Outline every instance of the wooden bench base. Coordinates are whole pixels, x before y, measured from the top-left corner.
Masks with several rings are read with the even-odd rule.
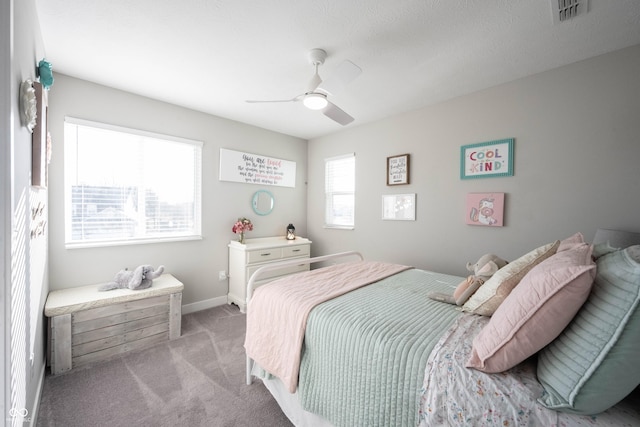
[[[102,360],[128,351],[141,349],[158,343],[180,337],[181,327],[181,304],[183,284],[168,273],[154,280],[152,287],[144,290],[134,291],[123,289],[101,292],[97,291],[98,285],[92,285],[50,292],[45,305],[45,315],[49,317],[49,361],[52,374],[59,374],[80,366]]]

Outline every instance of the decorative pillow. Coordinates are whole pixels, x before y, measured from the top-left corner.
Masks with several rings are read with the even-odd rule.
[[[640,384],[640,370],[637,365],[640,352],[640,246],[632,246],[626,249],[604,255],[597,260],[597,273],[592,293],[574,319],[560,336],[539,354],[537,374],[546,392],[539,400],[544,406],[559,411],[590,415],[601,412],[616,404]]]
[[[461,310],[485,316],[491,316],[513,289],[530,270],[535,266],[556,253],[560,240],[553,242],[535,249],[508,264],[500,269],[479,288],[464,305]]]
[[[596,260],[602,256],[612,252],[620,250],[620,248],[617,248],[610,245],[609,241],[608,241],[604,243],[595,244],[592,256]]]
[[[557,252],[559,252],[570,249],[578,245],[585,243],[583,235],[579,232],[565,239],[561,240]]]
[[[595,277],[595,265],[591,259],[592,246],[583,243],[579,246],[557,253],[533,268],[498,308],[488,323],[474,339],[471,356],[466,366],[488,373],[502,372],[516,365],[537,352],[556,338],[572,319],[589,295]]]

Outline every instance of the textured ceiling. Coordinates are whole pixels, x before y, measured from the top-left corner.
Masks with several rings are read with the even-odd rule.
[[[247,104],[245,99],[289,99],[303,92],[314,71],[306,56],[311,48],[322,48],[329,54],[319,73],[325,80],[342,61],[348,58],[362,68],[362,75],[329,99],[356,119],[351,127],[408,111],[615,50],[640,43],[640,0],[590,0],[588,14],[554,25],[550,0],[120,0],[36,0],[47,57],[57,72],[271,130],[308,139],[345,129],[319,112],[306,109],[301,103]]]

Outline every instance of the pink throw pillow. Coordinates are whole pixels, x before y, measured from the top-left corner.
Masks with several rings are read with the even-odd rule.
[[[556,338],[569,323],[586,300],[590,292],[595,276],[595,263],[591,260],[592,246],[584,243],[557,253],[536,266],[526,275],[494,313],[489,322],[473,340],[472,353],[466,366],[488,373],[502,372],[516,365],[537,352]]]
[[[583,235],[579,232],[571,236],[560,241],[560,244],[556,252],[560,252],[571,249],[584,243],[585,243]]]

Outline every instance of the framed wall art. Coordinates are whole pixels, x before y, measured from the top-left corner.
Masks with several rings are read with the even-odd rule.
[[[220,148],[220,156],[219,181],[226,181],[251,184],[291,187],[296,187],[296,162],[287,160],[249,153]]]
[[[387,185],[398,185],[409,184],[410,160],[410,154],[403,154],[401,155],[387,157]]]
[[[501,227],[504,223],[504,203],[505,193],[468,193],[466,200],[466,212],[465,210],[466,224],[470,225],[493,226]]]
[[[513,176],[514,138],[473,144],[461,146],[461,156],[460,175],[461,179],[493,177]]]
[[[407,220],[412,221],[416,219],[416,196],[415,192],[410,194],[382,195],[382,220]]]

